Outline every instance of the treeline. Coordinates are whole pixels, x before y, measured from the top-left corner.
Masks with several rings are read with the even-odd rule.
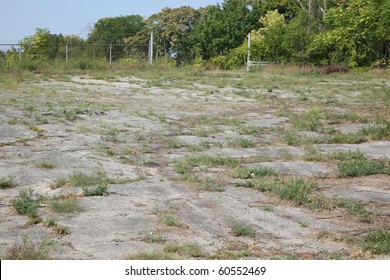
[[[86,52],[92,50],[86,46],[94,45],[92,52],[95,57],[107,57],[107,44],[111,44],[113,53],[126,53],[127,57],[136,57],[137,52],[146,53],[151,31],[154,35],[154,56],[170,58],[177,64],[216,65],[222,68],[230,68],[246,64],[248,36],[251,32],[251,59],[257,61],[265,61],[274,63],[323,66],[333,64],[339,64],[350,68],[379,66],[384,67],[388,65],[390,50],[390,0],[224,0],[221,4],[213,5],[198,9],[186,6],[174,9],[166,8],[146,19],[138,15],[133,15],[100,19],[96,24],[86,40],[76,36],[67,36],[52,34],[46,29],[37,29],[35,35],[25,38],[21,41],[23,52],[32,59],[52,59],[65,54],[63,49],[67,43],[71,52]],[[8,54],[2,53],[3,59],[13,54],[11,50]]]

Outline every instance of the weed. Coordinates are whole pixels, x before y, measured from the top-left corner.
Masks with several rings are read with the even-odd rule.
[[[359,177],[371,175],[376,174],[390,174],[390,161],[377,161],[370,159],[362,159],[360,160],[355,160],[344,162],[338,163],[338,169],[340,177]]]
[[[106,185],[97,185],[99,186],[91,187],[83,186],[82,189],[85,196],[103,196],[108,194],[108,186]]]
[[[36,165],[38,168],[52,170],[50,169],[55,169],[57,166],[57,164],[52,162],[44,161],[40,161],[42,162],[38,162]]]
[[[234,178],[244,179],[248,179],[257,177],[274,176],[278,175],[278,172],[273,169],[262,167],[258,168],[240,168],[235,171],[233,175]]]
[[[375,124],[372,125],[367,128],[363,128],[361,132],[368,137],[373,140],[390,140],[390,121],[382,121],[382,122]]]
[[[365,154],[361,151],[359,150],[355,151],[350,151],[344,152],[342,151],[338,152],[334,152],[329,155],[328,154],[328,158],[331,160],[346,161],[358,160],[362,160],[366,159],[366,158]]]
[[[170,214],[165,214],[161,219],[162,222],[168,226],[172,227],[172,226],[176,227],[180,227],[183,226],[183,223],[180,221],[174,216]]]
[[[242,182],[236,182],[235,185],[237,187],[252,188],[254,187],[254,184],[250,181],[246,181]]]
[[[322,152],[321,150],[312,145],[309,145],[305,147],[305,150],[304,159],[308,161],[324,161],[326,158]]]
[[[107,178],[106,174],[102,172],[97,172],[99,173],[89,175],[82,172],[76,172],[69,177],[69,182],[70,182],[72,186],[79,187],[86,186],[90,186],[103,184],[103,185],[108,183],[109,179]]]
[[[35,244],[28,240],[27,236],[24,236],[21,244],[15,245],[10,248],[6,257],[6,259],[11,260],[50,260],[49,253],[52,244],[51,242],[43,241],[39,244]]]
[[[233,140],[232,140],[228,142],[228,146],[234,148],[251,148],[255,146],[255,143],[254,143],[250,140],[242,138],[238,138]]]
[[[200,258],[204,255],[201,248],[198,244],[194,243],[178,244],[170,243],[163,247],[163,252],[170,254],[176,254],[181,257]]]
[[[241,135],[254,135],[262,131],[263,129],[261,127],[253,126],[241,126],[239,129],[238,133]]]
[[[40,219],[37,212],[38,206],[39,206],[38,201],[32,189],[26,189],[19,192],[19,197],[11,200],[10,202],[12,207],[16,210],[19,214],[28,216],[30,220],[34,223],[36,223],[40,222]]]
[[[53,227],[57,225],[57,221],[55,219],[49,218],[51,219],[47,219],[44,223],[45,226],[49,227]]]
[[[8,177],[4,177],[0,178],[0,189],[5,189],[14,187],[16,185],[15,182],[15,177],[13,176],[6,176]]]
[[[59,178],[55,180],[50,185],[51,188],[53,189],[57,189],[63,187],[68,184],[69,184],[68,179],[63,177]]]
[[[165,147],[169,149],[177,149],[182,148],[186,146],[185,144],[179,141],[172,139],[168,139],[165,144]]]
[[[70,199],[65,199],[63,200],[54,200],[49,203],[49,209],[54,212],[57,213],[64,213],[64,214],[80,212],[81,210],[80,202],[78,200]]]
[[[179,259],[179,257],[175,255],[158,251],[154,251],[152,252],[142,252],[135,254],[127,256],[126,259],[133,260],[174,260]]]
[[[158,233],[155,234],[151,232],[152,233],[146,234],[142,240],[147,243],[159,243],[159,244],[167,242],[164,236]]]
[[[329,259],[334,260],[342,260],[343,258],[341,253],[337,252],[334,252],[329,255]]]
[[[358,144],[363,143],[367,141],[366,137],[363,134],[359,133],[345,133],[337,132],[334,134],[329,138],[322,142],[325,142],[331,144],[337,144],[341,143],[350,144]]]
[[[369,251],[375,254],[379,254],[390,255],[390,230],[389,228],[387,229],[378,229],[371,232],[365,236],[361,242],[361,246],[365,251]]]
[[[253,237],[255,234],[254,230],[249,226],[244,224],[240,224],[238,225],[234,225],[232,228],[232,230],[235,236],[248,236]]]
[[[281,198],[291,200],[299,205],[310,206],[317,202],[315,201],[321,198],[317,196],[318,185],[314,182],[308,181],[302,179],[293,180],[285,183],[276,190],[276,194]]]
[[[270,205],[264,205],[263,207],[262,205],[262,210],[265,211],[269,212],[272,211],[273,211],[273,207]]]
[[[324,113],[325,113],[323,109],[318,107],[311,107],[306,113],[301,116],[297,114],[292,113],[290,117],[290,120],[293,124],[295,128],[300,129],[314,131],[318,129],[320,127],[321,123],[321,119],[324,118]]]
[[[68,227],[63,225],[58,225],[58,224],[53,227],[54,233],[56,233],[58,235],[66,235],[70,233]]]
[[[216,156],[216,157],[205,155],[200,155],[202,156],[186,157],[180,160],[175,161],[174,164],[176,172],[181,173],[179,174],[184,174],[189,172],[191,168],[198,166],[210,167],[225,166],[233,167],[238,165],[239,161],[235,159]]]
[[[334,204],[338,207],[342,208],[346,210],[357,217],[358,221],[366,223],[370,223],[372,222],[373,214],[371,211],[367,210],[366,206],[360,202],[350,200],[342,199],[334,199]]]

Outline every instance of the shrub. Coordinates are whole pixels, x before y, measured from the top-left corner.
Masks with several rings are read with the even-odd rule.
[[[390,255],[390,229],[379,229],[371,232],[366,236],[364,238],[362,241],[362,246],[364,250],[370,251],[375,254],[381,254]]]
[[[82,187],[83,192],[85,196],[103,196],[108,194],[108,186],[106,185],[97,185],[99,186],[91,187],[85,187],[87,186]]]
[[[6,176],[8,177],[4,177],[0,178],[0,189],[2,189],[11,188],[15,186],[15,177],[11,176]]]
[[[23,240],[21,244],[12,246],[7,254],[6,259],[11,260],[48,260],[50,259],[49,254],[49,252],[51,244],[50,242],[46,242],[44,241],[39,244],[35,244],[30,241],[29,241],[27,237],[23,237]]]
[[[81,211],[81,207],[79,202],[78,200],[68,199],[66,200],[55,200],[50,202],[49,205],[50,210],[57,213],[72,213],[79,212]]]
[[[19,197],[10,201],[12,207],[20,214],[28,216],[31,220],[36,220],[38,216],[37,211],[38,207],[38,203],[35,197],[34,198],[34,193],[32,189],[25,189],[27,190],[23,190],[19,193]]]
[[[283,199],[287,199],[293,201],[299,205],[310,206],[317,203],[316,199],[317,200],[321,198],[317,195],[318,188],[318,184],[314,182],[301,179],[296,179],[298,180],[293,180],[289,182],[286,182],[277,188],[276,193],[279,197]]]
[[[239,236],[254,236],[254,230],[249,226],[242,224],[238,225],[236,225],[232,228],[234,235]]]
[[[342,162],[338,163],[339,177],[359,177],[377,174],[390,174],[390,169],[389,162],[370,160],[372,159],[364,159],[360,160],[355,160],[346,162]]]

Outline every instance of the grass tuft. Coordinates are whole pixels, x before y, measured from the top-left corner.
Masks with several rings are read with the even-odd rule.
[[[85,196],[104,196],[108,194],[108,186],[106,185],[97,185],[99,186],[92,187],[88,187],[84,186],[82,187],[83,193]]]
[[[254,230],[249,226],[244,224],[240,224],[238,225],[234,225],[232,228],[232,230],[235,236],[248,236],[253,237],[255,234]]]
[[[369,251],[375,254],[379,254],[390,255],[390,229],[378,229],[371,232],[366,236],[363,239],[361,245],[365,251]]]
[[[8,252],[6,259],[11,260],[50,260],[49,253],[50,249],[52,245],[51,242],[44,241],[38,244],[35,244],[28,240],[29,239],[25,236],[21,242],[23,243],[12,246]]]
[[[6,176],[8,177],[4,177],[0,178],[0,189],[5,189],[14,187],[16,185],[15,182],[15,177],[11,176]]]

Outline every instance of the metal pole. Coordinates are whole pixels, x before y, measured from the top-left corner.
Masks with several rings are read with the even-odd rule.
[[[251,41],[251,33],[249,33],[248,36],[248,47],[247,62],[247,70],[249,73],[250,69],[250,59],[251,51],[250,53]]]
[[[109,57],[110,55],[109,59],[109,63],[112,64],[112,44],[110,44],[110,52]]]
[[[65,48],[66,54],[66,64],[68,64],[68,42],[66,45],[66,50]]]
[[[151,35],[149,45],[149,58],[148,60],[150,65],[154,64],[153,63],[153,53],[154,37],[153,32],[151,32]]]
[[[21,63],[22,61],[22,45],[19,45],[19,59]]]

